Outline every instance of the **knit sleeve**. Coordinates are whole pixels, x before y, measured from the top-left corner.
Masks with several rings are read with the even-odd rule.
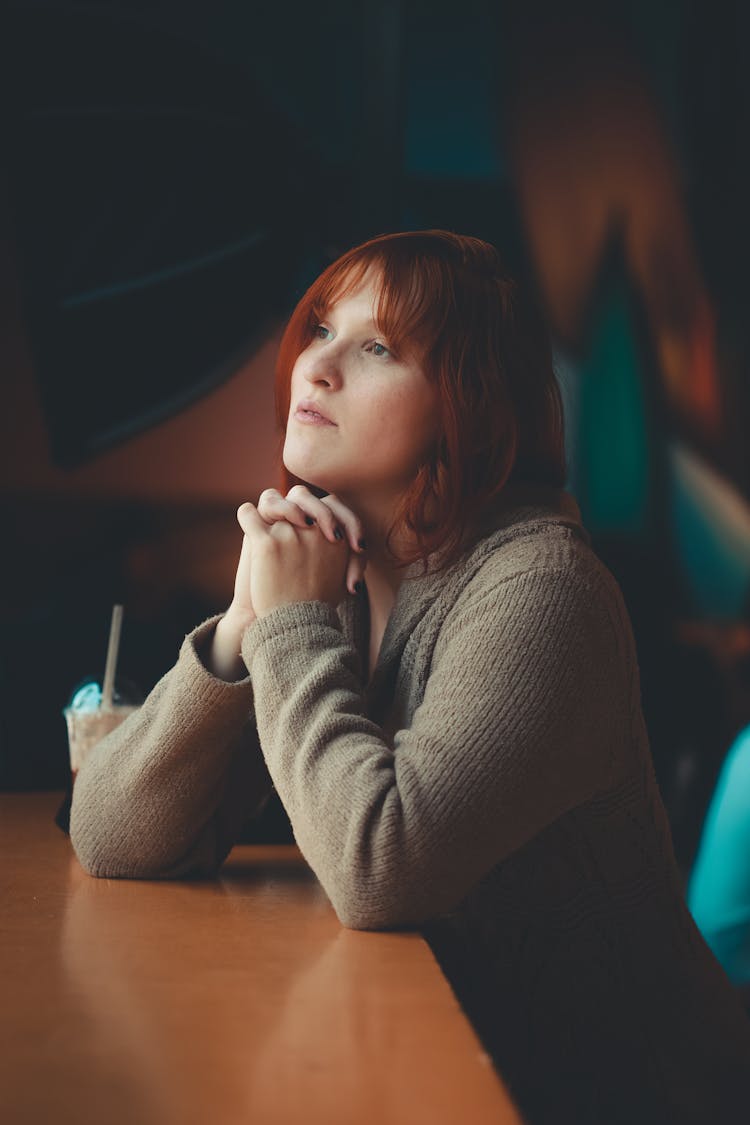
[[[339,630],[333,611],[323,602],[301,602],[275,608],[246,631],[242,650],[254,683],[258,732],[270,774],[289,815],[296,840],[345,926],[370,929],[419,924],[454,907],[494,865],[610,782],[614,760],[629,737],[628,677],[605,592],[595,577],[587,586],[573,567],[562,571],[527,571],[477,591],[469,585],[445,619],[437,639],[423,697],[408,728],[397,730],[391,747],[382,730],[366,717],[355,652]]]
[[[273,788],[259,745],[253,710],[253,692],[250,677],[229,683],[212,676],[199,657],[220,617],[209,618],[185,637],[176,663],[157,683],[141,707],[95,746],[78,774],[73,791],[70,821],[71,842],[82,865],[92,875],[111,877],[169,878],[189,874],[214,872],[224,860],[245,820],[262,808]]]

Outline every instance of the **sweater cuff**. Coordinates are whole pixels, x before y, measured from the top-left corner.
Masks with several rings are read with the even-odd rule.
[[[282,605],[278,605],[260,618],[256,618],[246,630],[242,641],[242,654],[246,664],[250,667],[250,660],[259,646],[265,641],[279,633],[285,633],[295,629],[310,629],[314,631],[333,628],[342,633],[341,620],[333,606],[325,602],[287,602]]]
[[[262,617],[257,617],[245,631],[242,642],[242,656],[248,668],[252,668],[252,662],[258,650],[265,642],[281,635],[287,635],[300,630],[306,633],[311,641],[321,640],[325,647],[330,641],[329,629],[334,628],[343,638],[343,632],[340,619],[336,610],[328,603],[316,600],[281,604],[275,607]]]

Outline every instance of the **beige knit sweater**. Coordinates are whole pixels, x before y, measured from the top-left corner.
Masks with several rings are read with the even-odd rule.
[[[279,606],[246,630],[241,648],[249,677],[229,684],[212,677],[200,660],[218,618],[209,619],[186,637],[175,665],[157,684],[141,709],[102,741],[77,776],[71,812],[71,839],[83,867],[98,876],[165,878],[218,869],[243,822],[264,803],[274,785],[288,813],[297,841],[344,925],[357,928],[421,927],[529,1121],[653,1125],[750,1122],[750,1024],[685,907],[668,825],[655,781],[641,705],[637,651],[622,594],[613,576],[593,552],[573,496],[563,491],[515,485],[482,529],[476,546],[446,573],[409,568],[386,629],[372,682],[363,685],[368,623],[366,591],[333,607],[318,601]]]

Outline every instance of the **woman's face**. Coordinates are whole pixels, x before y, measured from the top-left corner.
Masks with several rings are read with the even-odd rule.
[[[389,502],[410,485],[438,435],[438,397],[414,357],[395,356],[374,323],[374,309],[378,293],[376,277],[366,274],[361,287],[331,307],[315,331],[312,341],[296,360],[291,377],[291,399],[283,455],[284,464],[291,473],[329,492]],[[299,414],[299,404],[309,399],[333,424],[315,424],[309,415]]]

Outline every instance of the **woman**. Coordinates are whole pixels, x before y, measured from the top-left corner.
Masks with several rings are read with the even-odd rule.
[[[300,847],[345,926],[367,929],[422,927],[529,1122],[743,1122],[750,1111],[750,1029],[726,979],[684,906],[665,813],[655,783],[641,708],[635,643],[619,586],[593,551],[565,479],[561,401],[543,329],[490,244],[438,230],[382,236],[353,249],[329,266],[303,297],[286,327],[277,364],[277,416],[283,433],[283,491],[268,490],[237,512],[244,536],[231,606],[187,635],[176,664],[155,687],[142,709],[102,742],[78,775],[71,814],[72,841],[84,868],[96,875],[154,878],[217,870],[242,824],[276,786]]]

